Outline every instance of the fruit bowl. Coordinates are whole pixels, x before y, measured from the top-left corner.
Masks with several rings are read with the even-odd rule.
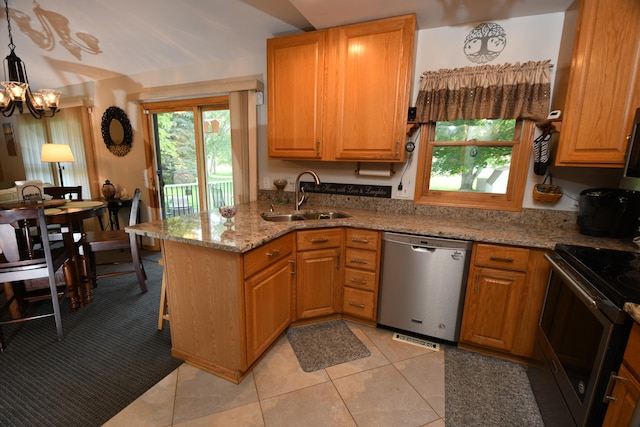
[[[229,226],[233,225],[233,223],[232,218],[236,215],[237,211],[235,207],[233,206],[221,206],[223,207],[219,207],[219,211],[220,215],[226,219],[226,221],[223,225]]]

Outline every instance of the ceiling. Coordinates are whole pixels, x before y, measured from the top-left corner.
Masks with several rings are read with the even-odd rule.
[[[317,29],[416,12],[419,29],[483,22],[521,16],[551,13],[566,10],[573,0],[275,0],[120,0],[98,1],[56,0],[11,0],[9,4],[15,53],[26,63],[31,88],[56,88],[115,77],[194,64],[211,63],[264,54],[266,38],[311,29]],[[5,56],[9,53],[5,13],[0,19],[0,55]]]

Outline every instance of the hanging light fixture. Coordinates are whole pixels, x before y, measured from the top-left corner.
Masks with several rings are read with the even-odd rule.
[[[61,92],[56,90],[46,89],[42,89],[34,93],[29,86],[25,63],[14,53],[15,46],[12,38],[11,27],[8,4],[8,0],[5,0],[5,9],[8,29],[10,54],[5,58],[4,65],[4,74],[5,80],[0,83],[4,87],[0,89],[0,111],[4,117],[8,117],[12,115],[16,109],[22,114],[24,105],[35,118],[39,119],[43,117],[51,117],[58,111],[58,103]]]

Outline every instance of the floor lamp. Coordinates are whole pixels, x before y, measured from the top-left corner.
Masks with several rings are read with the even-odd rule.
[[[69,145],[67,144],[59,144],[47,143],[42,146],[41,157],[41,161],[44,162],[57,163],[57,167],[59,172],[60,184],[61,187],[64,187],[62,168],[59,162],[74,162],[74,158]]]

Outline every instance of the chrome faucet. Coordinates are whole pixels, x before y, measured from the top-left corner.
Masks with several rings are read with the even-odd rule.
[[[304,189],[302,189],[302,197],[300,197],[300,179],[304,174],[308,174],[312,175],[316,183],[318,186],[321,182],[316,172],[312,170],[307,170],[300,173],[297,177],[295,183],[295,209],[297,212],[304,201],[305,201],[306,197],[304,193]]]

